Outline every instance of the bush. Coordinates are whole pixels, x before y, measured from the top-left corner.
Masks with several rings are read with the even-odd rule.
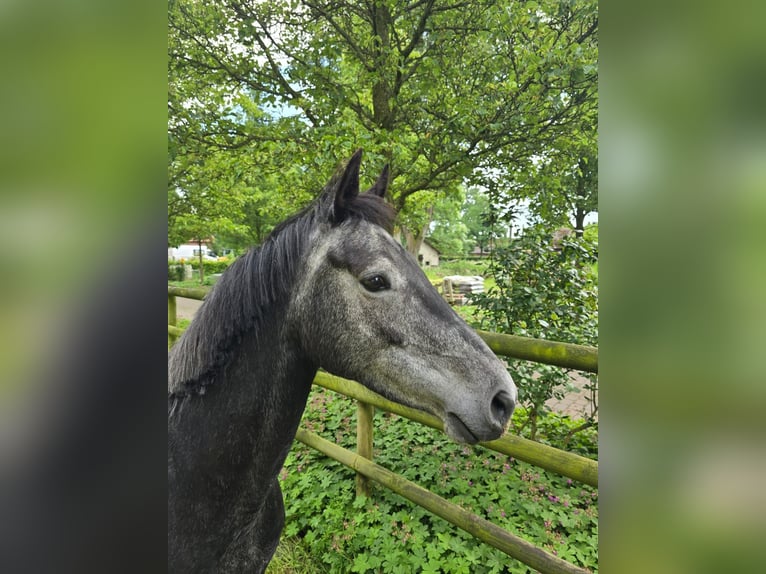
[[[371,498],[355,498],[354,471],[295,441],[280,477],[286,508],[286,525],[282,536],[293,546],[300,543],[315,563],[329,572],[463,572],[467,573],[532,572],[531,569],[388,490],[374,484]],[[375,462],[573,563],[595,570],[597,566],[597,490],[480,447],[473,449],[451,442],[444,434],[399,417],[378,412],[375,419]],[[313,389],[302,426],[353,450],[355,446],[355,402],[320,388]],[[540,419],[539,434],[554,443],[573,423],[552,415]],[[583,433],[577,446],[582,455],[596,456],[595,432]]]
[[[479,308],[477,316],[481,328],[503,333],[596,346],[598,337],[597,288],[592,270],[592,263],[597,260],[597,246],[586,239],[573,237],[564,238],[559,249],[553,249],[550,234],[540,228],[528,228],[523,235],[506,246],[495,249],[489,262],[488,271],[496,284],[485,293],[472,295],[471,302]],[[571,387],[567,371],[561,368],[514,360],[509,369],[519,388],[520,403],[528,409],[528,419],[522,424],[530,428],[531,438],[535,437],[539,417],[547,410],[545,402],[552,397],[561,398]],[[589,391],[595,388],[596,378],[592,375]]]
[[[204,260],[204,271],[206,275],[209,274],[222,273],[233,262],[234,258],[223,258],[223,257],[216,260]],[[169,280],[182,280],[180,279],[173,279],[171,276],[171,268],[181,266],[184,264],[191,265],[193,270],[199,270],[199,257],[194,257],[194,258],[174,260],[168,260],[169,274]]]
[[[168,281],[183,281],[183,265],[172,261],[168,261]]]
[[[233,261],[233,259],[227,258],[220,258],[217,260],[204,260],[204,271],[205,275],[219,273],[223,273]],[[191,264],[194,270],[199,270],[199,258],[195,258],[186,262]]]

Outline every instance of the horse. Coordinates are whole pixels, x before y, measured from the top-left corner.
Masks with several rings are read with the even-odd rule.
[[[436,291],[411,255],[391,236],[395,213],[384,200],[390,176],[387,165],[369,190],[359,193],[360,149],[335,174],[309,207],[278,225],[262,244],[234,261],[206,297],[195,318],[168,354],[168,572],[264,572],[276,549],[286,516],[278,476],[295,436],[315,375],[320,367],[333,374],[355,380],[391,400],[433,413],[444,422],[446,434],[459,443],[473,444],[502,436],[517,401],[517,389],[503,364]]]

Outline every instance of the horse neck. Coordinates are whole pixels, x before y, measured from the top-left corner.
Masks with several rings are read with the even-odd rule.
[[[228,362],[202,396],[186,397],[187,402],[170,418],[179,417],[175,435],[193,436],[194,448],[184,448],[187,470],[204,466],[211,473],[234,478],[238,469],[248,474],[250,480],[266,481],[277,475],[292,444],[317,367],[309,361],[291,341],[278,312],[274,312],[255,331],[245,334]]]
[[[277,474],[293,440],[304,409],[317,366],[311,363],[289,339],[282,326],[270,321],[272,328],[253,335],[243,343],[226,371],[227,381],[232,387],[232,395],[224,399],[227,405],[237,403],[234,410],[242,414],[241,423],[250,436],[255,438],[255,445],[265,464],[273,457],[272,474]],[[227,392],[222,386],[221,392],[222,398]]]

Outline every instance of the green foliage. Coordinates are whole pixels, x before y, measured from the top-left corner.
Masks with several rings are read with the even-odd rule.
[[[427,240],[440,251],[442,256],[450,256],[463,255],[469,247],[468,234],[468,229],[462,220],[460,211],[465,199],[465,193],[461,190],[453,196],[449,196],[436,201],[432,210],[432,219]]]
[[[214,285],[217,280],[217,278],[206,276],[203,281],[202,286],[199,280],[194,278],[188,281],[168,281],[168,284],[177,287],[190,288],[197,289],[206,287]]]
[[[596,346],[598,338],[597,288],[591,266],[596,259],[596,245],[583,238],[564,238],[559,249],[554,249],[551,242],[552,234],[539,227],[532,227],[506,247],[494,249],[488,270],[496,284],[486,292],[472,296],[471,302],[478,307],[481,328],[502,333]],[[514,360],[509,368],[519,388],[520,403],[529,409],[526,424],[534,438],[538,420],[546,410],[545,402],[552,397],[561,398],[571,387],[567,371],[558,367]],[[596,384],[596,378],[592,375],[588,391]]]
[[[300,538],[290,539],[282,538],[276,552],[266,570],[266,574],[323,574],[328,571],[320,564],[314,562],[310,554],[310,549],[305,547]]]
[[[204,270],[206,274],[210,274],[221,273],[227,269],[234,260],[231,258],[220,258],[216,260],[203,260]],[[198,270],[200,263],[198,258],[193,258],[186,262],[192,265],[193,270]]]
[[[280,476],[287,516],[283,537],[293,545],[299,540],[318,568],[331,572],[444,572],[447,564],[450,572],[480,573],[503,572],[525,573],[530,569],[386,489],[374,485],[371,498],[355,498],[354,472],[296,441]],[[598,511],[596,490],[480,447],[470,448],[451,442],[444,434],[391,414],[377,413],[375,420],[375,462],[569,561],[597,570]],[[305,428],[321,434],[347,448],[354,449],[356,409],[354,401],[320,388],[313,388],[302,424]],[[560,439],[575,422],[551,414],[540,421],[540,436],[550,443],[560,444]],[[584,456],[597,457],[596,435],[592,428],[581,436],[575,447]]]
[[[595,224],[590,224],[585,227],[583,236],[585,240],[598,246],[598,236],[599,228],[598,223],[593,223]]]
[[[523,200],[534,219],[544,222],[550,227],[563,226],[583,231],[586,215],[598,211],[598,153],[595,98],[593,104],[583,115],[579,129],[555,139],[543,152],[527,158],[516,166],[512,184],[494,196],[502,207],[500,217],[507,216],[514,201]]]
[[[183,264],[174,261],[168,260],[168,281],[177,282],[183,281]]]
[[[176,261],[168,260],[168,279],[171,281],[182,281],[183,272],[182,268],[184,264],[191,265],[192,269],[198,271],[200,263],[198,256],[193,258],[180,260]],[[205,278],[207,283],[207,275],[221,273],[227,269],[229,265],[233,262],[234,258],[220,258],[216,260],[203,259]],[[199,281],[197,281],[195,286],[199,286]]]
[[[521,162],[550,148],[551,142],[581,130],[582,116],[594,108],[597,74],[597,2],[589,0],[574,3],[546,0],[531,5],[514,2],[415,2],[343,1],[242,3],[228,0],[212,3],[176,0],[169,4],[169,226],[172,237],[226,235],[234,247],[245,241],[257,242],[273,223],[305,202],[308,190],[320,190],[331,167],[357,147],[364,147],[368,159],[361,178],[369,183],[385,162],[391,164],[393,180],[389,193],[405,228],[417,238],[429,223],[434,198],[449,197],[466,179],[474,183],[511,174]]]
[[[468,251],[472,251],[475,246],[484,251],[488,251],[491,246],[491,240],[496,237],[506,235],[508,231],[508,226],[496,217],[496,210],[492,209],[487,195],[476,187],[472,187],[467,190],[465,202],[463,208],[462,220],[467,229],[467,233],[472,243],[468,246]]]

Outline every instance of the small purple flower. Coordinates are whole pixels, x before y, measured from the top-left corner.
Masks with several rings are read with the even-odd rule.
[[[548,499],[552,502],[556,503],[559,502],[558,496],[548,495]]]

